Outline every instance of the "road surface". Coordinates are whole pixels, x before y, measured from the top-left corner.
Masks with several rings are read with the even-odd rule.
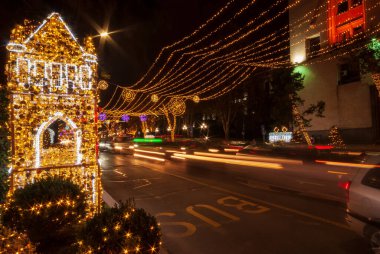
[[[205,161],[182,159],[159,162],[131,156],[101,153],[102,179],[104,190],[117,201],[133,197],[138,205],[157,217],[162,227],[164,247],[163,253],[261,253],[370,253],[370,249],[366,242],[348,229],[345,219],[344,192],[337,184],[356,172],[352,169],[322,165],[286,164],[283,169],[277,169],[237,165]]]

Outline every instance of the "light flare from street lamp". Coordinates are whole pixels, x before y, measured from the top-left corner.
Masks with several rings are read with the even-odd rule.
[[[106,31],[102,32],[100,34],[101,37],[106,37],[110,34]]]

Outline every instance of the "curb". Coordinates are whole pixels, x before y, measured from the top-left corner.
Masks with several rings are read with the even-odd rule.
[[[118,205],[118,201],[117,203],[116,200],[107,192],[103,189],[103,193],[102,197],[104,202],[110,207],[115,207],[113,206]]]

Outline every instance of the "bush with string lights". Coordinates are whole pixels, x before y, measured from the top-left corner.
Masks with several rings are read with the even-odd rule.
[[[2,219],[4,226],[21,232],[25,232],[29,238],[37,247],[37,251],[41,253],[64,253],[61,251],[76,242],[75,228],[83,222],[86,218],[86,211],[87,207],[86,200],[86,195],[79,187],[68,180],[61,179],[56,177],[48,177],[44,179],[39,179],[21,189],[17,189],[11,199],[5,205]]]
[[[89,253],[158,253],[161,242],[161,232],[155,217],[147,213],[142,209],[136,208],[133,199],[112,208],[107,207],[103,208],[102,212],[96,215],[87,222],[80,234],[79,246],[81,247],[82,252]]]
[[[0,85],[0,203],[4,203],[6,195],[9,187],[8,184],[8,174],[10,143],[8,137],[9,135],[7,123],[9,118],[8,107],[9,103],[9,99],[7,95],[7,89]]]

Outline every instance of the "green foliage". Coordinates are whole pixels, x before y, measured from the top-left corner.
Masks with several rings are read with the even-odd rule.
[[[159,250],[161,234],[155,217],[148,214],[142,209],[136,209],[133,201],[130,200],[112,208],[104,208],[102,212],[87,222],[84,228],[80,234],[81,241],[80,242],[83,247],[83,251],[93,251],[96,253],[122,253],[127,250],[131,252],[137,249],[142,253],[158,253]]]
[[[368,47],[368,49],[372,51],[373,55],[373,56],[376,60],[380,60],[380,41],[378,40],[379,39],[373,38],[369,44]]]
[[[323,101],[319,101],[315,104],[310,104],[308,108],[307,109],[303,111],[301,116],[304,122],[304,124],[306,127],[310,127],[311,125],[311,119],[306,117],[313,115],[314,115],[317,117],[321,117],[321,118],[325,117],[323,113],[324,113],[325,109],[325,102]]]
[[[271,120],[278,125],[288,125],[288,123],[292,121],[293,117],[292,112],[292,106],[294,102],[298,105],[303,104],[303,100],[299,97],[298,92],[304,88],[303,84],[304,78],[301,73],[294,72],[290,69],[279,69],[273,71],[272,75],[270,92],[271,104]]]
[[[20,232],[26,232],[31,241],[36,244],[38,252],[47,253],[56,252],[63,249],[65,246],[69,246],[75,241],[74,228],[85,218],[86,212],[86,195],[81,191],[80,187],[67,180],[65,180],[55,177],[47,177],[49,178],[36,180],[34,183],[26,185],[23,189],[16,189],[13,197],[7,205],[3,215],[3,224]]]
[[[270,93],[271,116],[272,122],[276,125],[283,125],[287,126],[291,122],[293,121],[292,105],[294,104],[299,107],[304,105],[304,102],[298,94],[304,87],[304,75],[291,69],[279,69],[273,71],[272,74]],[[319,100],[316,104],[312,104],[305,110],[301,112],[301,116],[303,119],[306,126],[310,125],[311,118],[310,120],[305,117],[312,115],[319,117],[324,117],[323,113],[325,109],[325,102]]]
[[[377,39],[373,38],[368,44],[366,48],[365,46],[362,50],[360,50],[357,56],[359,59],[360,66],[361,72],[363,75],[369,73],[380,73],[380,41]]]
[[[9,161],[10,143],[8,137],[9,134],[7,126],[8,118],[9,118],[8,109],[9,101],[6,88],[0,86],[0,203],[4,202],[9,187],[8,182],[8,167]]]

